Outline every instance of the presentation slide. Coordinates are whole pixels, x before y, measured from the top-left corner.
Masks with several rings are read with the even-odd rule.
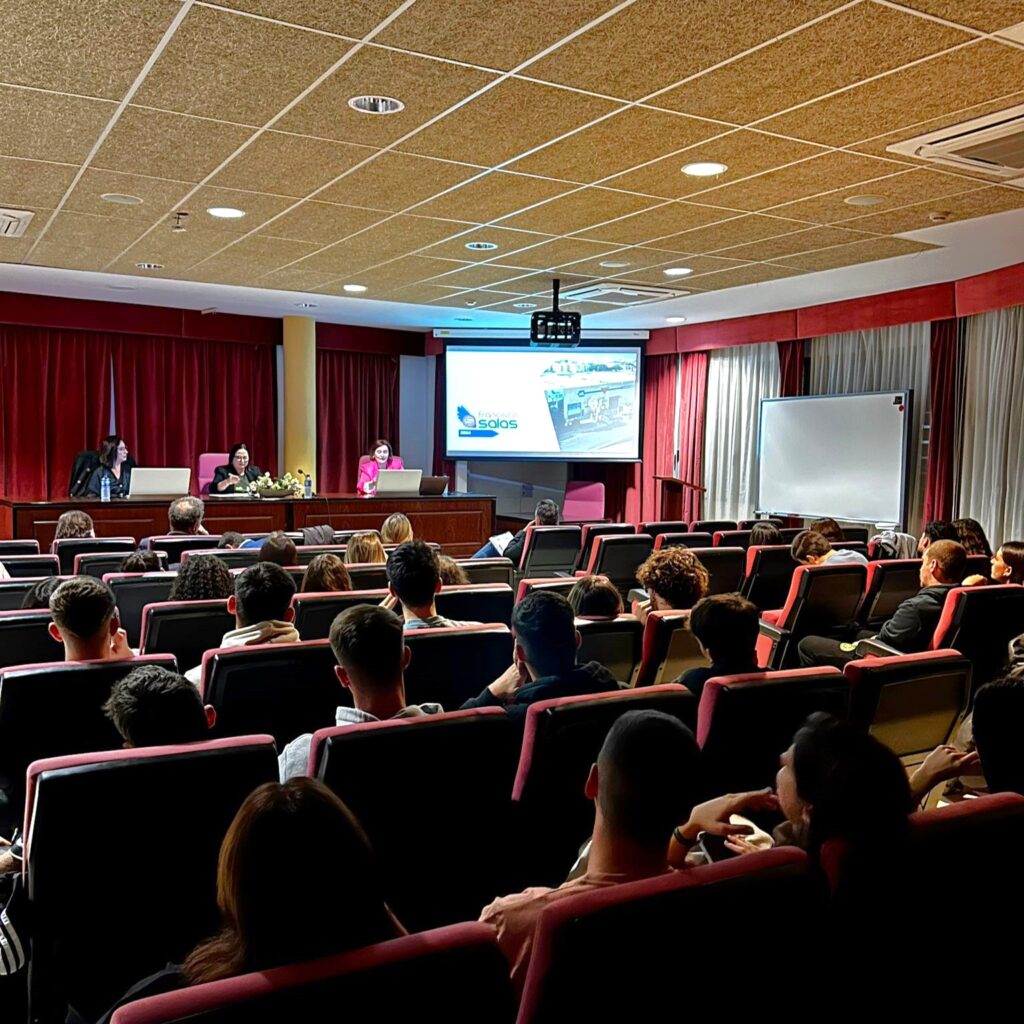
[[[637,461],[639,457],[641,401],[641,350],[637,347],[555,349],[491,346],[451,346],[446,349],[446,457],[453,459],[512,459]]]

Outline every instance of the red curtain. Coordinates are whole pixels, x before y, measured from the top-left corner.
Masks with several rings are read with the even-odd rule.
[[[73,459],[80,450],[95,449],[109,428],[111,336],[102,333],[0,325],[0,483],[3,495],[28,500],[44,500],[66,498]]]
[[[372,441],[382,437],[396,445],[399,431],[399,356],[320,349],[316,354],[318,463],[318,487],[321,493],[352,493],[356,488],[360,455],[368,454]]]
[[[445,459],[446,443],[446,429],[445,425],[446,409],[446,355],[442,351],[435,360],[434,403],[433,447],[433,462],[432,471],[435,476],[449,476],[450,488],[454,490],[455,465],[453,461]]]
[[[958,320],[946,319],[931,323],[930,362],[930,389],[931,411],[923,517],[925,522],[938,519],[947,520],[953,518],[954,481],[957,472],[956,457],[955,428],[959,403],[961,399],[958,383]]]
[[[645,386],[643,454],[639,516],[628,521],[636,522],[660,518],[659,489],[654,475],[672,475],[676,445],[675,430],[675,405],[677,374],[679,355],[651,355],[645,359]]]
[[[680,431],[678,440],[680,455],[679,475],[682,480],[698,485],[703,483],[703,458],[708,360],[708,352],[684,353],[681,358],[680,377]],[[701,517],[701,492],[684,487],[682,519],[693,522]]]
[[[796,397],[804,394],[804,339],[795,339],[788,341],[777,342],[780,365],[780,397]]]
[[[234,442],[243,441],[249,446],[252,461],[264,471],[277,472],[275,350],[272,346],[150,337],[118,336],[113,342],[115,412],[117,429],[125,438],[133,457],[142,466],[179,466],[192,468],[192,491],[196,493],[198,456],[205,452],[227,451]]]

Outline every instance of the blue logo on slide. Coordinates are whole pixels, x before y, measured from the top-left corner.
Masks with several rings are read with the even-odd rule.
[[[479,417],[474,416],[464,405],[458,405],[457,414],[460,421],[466,429],[459,429],[459,437],[497,437],[499,430],[513,430],[518,429],[518,421],[498,414],[486,412]]]
[[[475,428],[477,424],[476,419],[464,406],[460,405],[458,408],[457,413],[459,419],[466,428]]]

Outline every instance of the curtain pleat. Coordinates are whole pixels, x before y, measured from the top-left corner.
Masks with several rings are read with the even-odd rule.
[[[925,522],[938,519],[947,520],[953,518],[955,482],[958,471],[959,454],[956,444],[956,432],[957,410],[963,399],[957,372],[959,353],[959,325],[955,318],[931,323],[930,356],[930,389],[931,415],[928,440],[926,480],[922,518]]]
[[[708,372],[708,352],[694,352],[681,355],[680,372],[680,426],[678,444],[680,455],[678,475],[682,480],[703,487],[704,461],[704,444]],[[691,522],[701,518],[701,491],[684,488],[682,519]]]
[[[788,341],[777,342],[780,366],[780,397],[794,397],[801,396],[804,392],[804,376],[805,346],[804,339],[795,339]]]
[[[645,359],[644,433],[642,446],[640,520],[652,520],[660,517],[660,510],[657,506],[658,492],[655,475],[672,475],[676,445],[674,434],[678,357],[674,354],[650,356]]]

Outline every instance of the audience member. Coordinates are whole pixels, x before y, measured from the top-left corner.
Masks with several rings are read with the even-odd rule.
[[[271,562],[283,567],[296,566],[296,544],[282,531],[274,531],[264,541],[260,547],[258,559],[261,562]]]
[[[760,522],[755,524],[751,531],[749,546],[765,546],[780,545],[784,543],[780,528],[773,522]]]
[[[715,677],[756,672],[761,671],[757,663],[756,644],[759,632],[760,613],[757,607],[737,593],[707,596],[694,605],[689,620],[689,629],[712,664],[708,667],[698,667],[687,670],[677,681],[699,697],[707,680]]]
[[[831,541],[822,534],[812,530],[806,530],[797,535],[791,546],[791,553],[794,560],[801,564],[813,566],[822,565],[854,564],[867,565],[868,560],[861,552],[848,549],[834,549],[831,545]]]
[[[825,517],[814,520],[808,525],[808,530],[819,533],[829,541],[835,543],[842,542],[846,540],[844,532],[838,523],[832,518]]]
[[[154,551],[140,551],[131,552],[122,559],[118,571],[124,573],[140,573],[161,571],[160,556]]]
[[[294,612],[291,601],[296,589],[294,581],[284,569],[272,562],[259,562],[248,567],[236,577],[234,594],[228,598],[227,610],[236,617],[236,628],[224,634],[219,647],[225,648],[274,643],[291,643],[300,640],[299,635],[293,624]],[[187,671],[186,677],[191,683],[198,684],[202,675],[201,665]]]
[[[62,582],[51,594],[49,604],[53,619],[48,628],[52,637],[64,645],[65,661],[118,660],[133,658],[133,654],[128,644],[126,632],[121,628],[113,593],[108,585],[95,577],[76,576]]]
[[[513,664],[477,697],[466,701],[462,708],[501,706],[515,719],[524,720],[529,704],[542,700],[616,690],[619,686],[611,672],[595,660],[579,666],[575,660],[581,637],[575,626],[573,609],[564,596],[540,590],[529,594],[513,608],[511,627],[514,638]]]
[[[980,523],[975,519],[967,517],[955,520],[952,524],[958,539],[968,555],[983,555],[991,560],[993,554],[990,544]]]
[[[383,544],[400,544],[415,538],[410,520],[403,513],[397,512],[388,516],[382,524],[380,534]]]
[[[516,533],[506,546],[504,551],[499,551],[490,540],[471,557],[475,558],[498,557],[503,556],[511,559],[517,567],[520,563],[525,545],[526,527]],[[554,526],[559,524],[559,505],[551,499],[542,499],[536,505],[534,518],[529,525],[544,526]]]
[[[313,557],[307,566],[303,576],[300,588],[301,592],[343,592],[352,590],[352,582],[348,570],[340,557],[331,553],[322,553]]]
[[[335,618],[330,631],[330,643],[338,664],[335,671],[341,685],[351,691],[354,707],[338,706],[335,725],[344,726],[397,718],[416,718],[443,712],[440,704],[407,705],[403,674],[412,653],[404,644],[402,622],[389,610],[374,605],[360,605],[346,609]],[[279,757],[281,780],[308,773],[312,734],[304,734],[288,744]]]
[[[172,584],[168,599],[172,601],[185,601],[226,599],[231,597],[234,592],[234,580],[226,564],[214,554],[191,554],[181,566]]]
[[[319,782],[305,778],[259,786],[245,799],[222,842],[217,873],[217,899],[221,920],[220,933],[196,946],[181,965],[171,965],[135,985],[102,1020],[106,1024],[118,1006],[147,996],[357,949],[406,934],[386,904],[372,849],[359,823],[337,796]],[[281,871],[282,857],[295,868]]]
[[[963,548],[957,541],[941,540],[929,544],[922,558],[920,573],[921,591],[903,601],[877,634],[877,639],[903,653],[912,653],[925,650],[940,619],[946,595],[963,577],[967,559]],[[828,638],[809,636],[799,642],[800,661],[803,666],[832,665],[839,667],[856,657],[857,643],[843,643]],[[858,639],[872,636],[871,631],[864,631]]]
[[[990,583],[1000,584],[1019,583],[1024,582],[1024,541],[1007,541],[997,549],[996,553],[991,556],[991,564],[990,577],[979,574],[972,574],[962,581],[963,586],[986,585]]]
[[[1001,678],[988,683],[981,687],[976,694],[972,718],[973,739],[988,788],[992,792],[1014,792],[1024,795],[1024,748],[1020,743],[1021,725],[1024,720],[1024,668],[1013,669]]]
[[[469,585],[470,581],[468,575],[455,559],[448,555],[438,554],[437,559],[439,571],[443,586]]]
[[[918,555],[922,555],[932,543],[941,540],[959,541],[958,533],[952,523],[945,521],[929,521],[925,526],[917,546]]]
[[[226,531],[221,536],[217,546],[218,548],[233,549],[237,549],[241,547],[245,541],[244,537],[241,533],[234,531]]]
[[[216,721],[216,710],[211,706],[204,706],[196,688],[181,675],[154,664],[141,664],[116,683],[102,709],[124,740],[124,746],[133,748],[184,744],[206,740]]]
[[[34,609],[46,609],[50,607],[49,600],[52,593],[66,579],[58,576],[51,576],[40,580],[26,593],[22,601],[21,608],[25,610]]]
[[[387,603],[388,608],[400,604],[406,630],[468,625],[477,623],[451,620],[437,614],[435,600],[443,585],[441,581],[437,553],[423,540],[413,540],[400,545],[392,551],[387,561],[387,573],[391,598]]]
[[[73,509],[61,514],[58,519],[55,531],[55,539],[90,538],[95,536],[94,524],[92,518],[84,511]]]
[[[368,531],[354,534],[349,538],[346,548],[344,560],[346,564],[384,564],[387,560],[387,556],[380,538],[376,532]]]
[[[699,560],[689,549],[680,546],[654,551],[637,571],[637,579],[649,596],[649,600],[638,607],[637,612],[644,620],[648,611],[691,609],[708,592],[709,578],[707,570]]]
[[[576,616],[613,619],[623,612],[623,602],[619,591],[606,576],[592,574],[579,577],[566,597]]]
[[[175,499],[171,502],[168,511],[169,535],[194,535],[207,533],[202,524],[205,508],[204,504],[199,498],[192,496],[184,496]]]

